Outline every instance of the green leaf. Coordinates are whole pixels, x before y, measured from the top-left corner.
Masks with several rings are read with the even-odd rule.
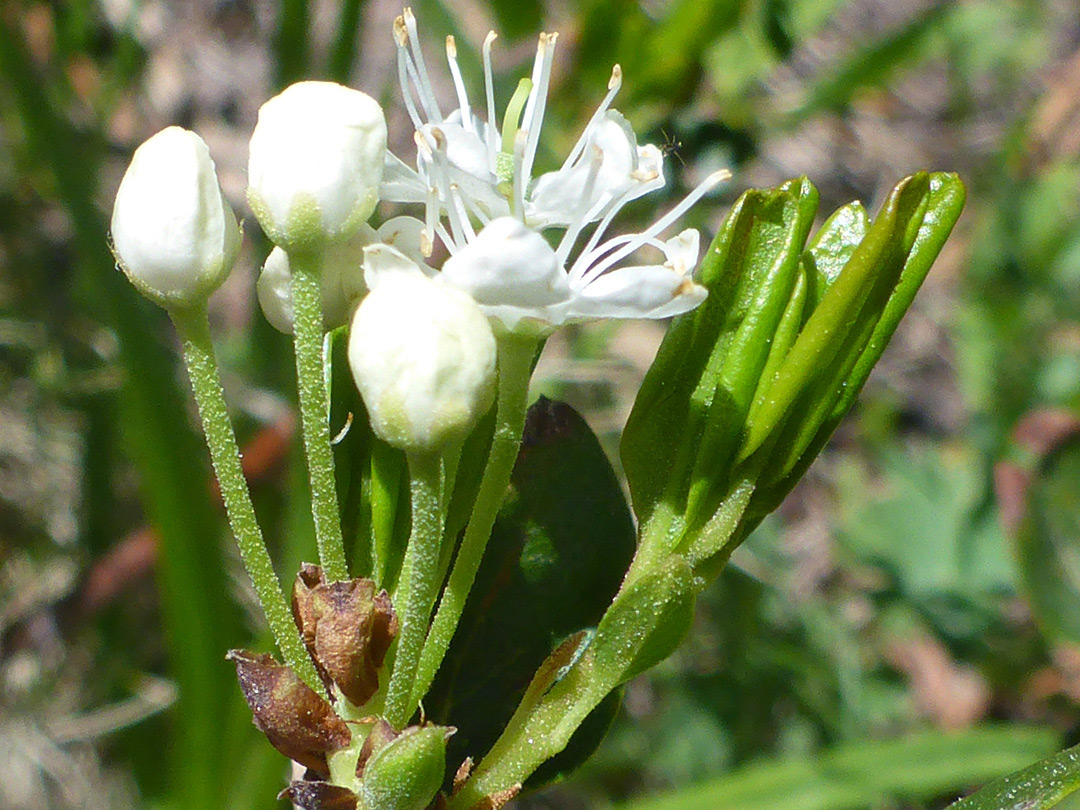
[[[674,321],[640,390],[623,435],[621,454],[637,516],[644,523],[662,499],[683,504],[693,485],[698,501],[728,475],[725,462],[742,436],[744,420],[755,393],[773,335],[789,303],[799,269],[799,259],[817,207],[817,192],[807,180],[798,178],[770,191],[750,190],[741,197],[723,223],[702,264],[699,280],[710,292],[703,306]]]
[[[796,402],[816,380],[825,380],[822,390],[814,389],[807,404],[816,409],[832,406],[830,367],[842,367],[849,357],[857,357],[851,346],[852,338],[857,342],[865,324],[874,325],[880,312],[874,293],[887,295],[899,274],[924,216],[929,183],[927,175],[919,174],[903,180],[892,192],[865,237],[853,251],[851,257],[812,313],[768,390],[765,403],[749,425],[740,456],[745,459],[756,451],[786,418]],[[805,417],[795,423],[800,426],[807,423]],[[781,448],[788,444],[781,440]]]
[[[830,750],[812,759],[777,759],[749,764],[720,779],[670,793],[618,805],[615,810],[853,810],[895,804],[898,800],[919,801],[929,800],[1014,767],[1055,747],[1057,734],[1049,729],[1000,728],[986,727],[957,733],[921,732],[902,739],[884,742],[862,741]],[[963,806],[963,810],[1003,810],[1013,804]]]
[[[996,781],[963,800],[950,805],[950,810],[1044,810],[1055,806],[1065,798],[1080,788],[1080,746],[1076,746]]]
[[[596,437],[577,413],[567,405],[541,398],[528,412],[524,442],[515,466],[509,496],[500,513],[455,638],[424,705],[428,716],[459,730],[450,741],[450,761],[470,755],[478,759],[491,746],[518,705],[531,678],[559,641],[575,632],[596,625],[615,594],[635,548],[634,525],[617,478]]]
[[[691,569],[684,559],[672,554],[665,562],[624,589],[604,616],[588,651],[594,679],[612,689],[640,674],[669,656],[687,633],[692,623],[696,599],[697,585]]]
[[[915,211],[904,224],[903,190],[911,188],[902,180],[890,200],[896,200],[898,217],[893,227],[894,248],[903,249],[899,257],[891,251],[884,251],[866,303],[861,309],[847,341],[834,359],[830,370],[824,372],[792,408],[792,412],[802,414],[802,418],[787,425],[777,442],[779,452],[767,465],[772,472],[755,497],[752,510],[760,514],[775,508],[812,462],[851,407],[886,347],[950,234],[963,208],[966,194],[963,184],[955,174],[936,173],[929,176],[927,185],[917,182],[914,188],[922,188],[925,196],[921,202],[908,197],[907,205]],[[863,249],[880,221],[890,222],[888,202],[871,229],[823,300],[821,311],[836,286],[845,283],[849,266],[857,273],[865,269],[858,266]],[[917,228],[913,241],[910,237],[913,225]]]

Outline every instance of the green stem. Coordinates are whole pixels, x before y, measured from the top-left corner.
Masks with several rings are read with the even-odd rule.
[[[418,704],[411,700],[418,661],[423,647],[431,611],[438,589],[437,573],[445,516],[445,502],[443,498],[442,459],[437,453],[409,455],[409,463],[412,510],[412,527],[402,568],[403,586],[398,592],[401,597],[396,606],[401,625],[393,667],[387,691],[384,718],[396,729],[402,729]]]
[[[325,692],[289,610],[258,524],[243,471],[238,447],[222,389],[205,307],[170,311],[180,337],[184,356],[214,468],[230,525],[239,547],[242,559],[270,628],[286,664],[309,686],[325,697]]]
[[[465,533],[421,656],[411,701],[418,704],[426,693],[445,656],[458,625],[482,558],[498,512],[503,503],[521,442],[526,413],[531,366],[536,348],[535,340],[509,335],[498,340],[499,384],[496,423],[489,456]]]
[[[326,393],[320,277],[322,258],[318,253],[293,251],[289,253],[294,316],[294,338],[302,428],[311,489],[314,524],[320,562],[328,582],[348,579],[337,497],[333,455],[330,441],[328,400]]]

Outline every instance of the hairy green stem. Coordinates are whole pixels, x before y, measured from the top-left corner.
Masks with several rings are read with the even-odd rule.
[[[496,424],[490,451],[469,522],[421,656],[411,701],[417,705],[428,689],[444,658],[455,632],[482,558],[498,512],[503,502],[521,442],[526,413],[531,366],[536,348],[535,340],[509,335],[498,340],[499,379]]]
[[[180,337],[184,356],[214,468],[232,531],[238,544],[243,562],[275,640],[287,665],[308,685],[322,695],[326,695],[288,607],[258,524],[243,471],[238,447],[224,397],[205,307],[170,312]]]
[[[320,562],[328,582],[349,579],[341,529],[329,425],[329,410],[325,383],[321,286],[322,256],[314,252],[291,251],[288,255],[291,273],[294,320],[294,339],[302,429],[310,482],[314,523]]]
[[[412,698],[418,663],[424,643],[431,611],[438,589],[438,573],[440,550],[445,518],[445,508],[442,459],[437,453],[427,454],[409,454],[409,463],[412,511],[412,527],[402,568],[403,587],[399,588],[397,610],[401,625],[393,667],[387,691],[384,718],[396,729],[402,729],[419,703]]]

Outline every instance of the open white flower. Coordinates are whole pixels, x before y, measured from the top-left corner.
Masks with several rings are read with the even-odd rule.
[[[615,65],[605,96],[560,169],[531,178],[546,104],[557,34],[541,34],[531,78],[522,80],[504,112],[502,133],[497,132],[491,54],[495,34],[490,32],[482,47],[487,121],[474,114],[460,71],[453,37],[447,37],[447,57],[458,105],[445,117],[437,101],[420,48],[414,15],[407,9],[395,23],[399,76],[407,109],[416,130],[417,166],[415,170],[388,152],[380,194],[385,199],[426,205],[423,251],[429,254],[436,235],[452,255],[442,271],[447,281],[471,293],[486,313],[510,330],[548,331],[568,321],[602,317],[662,318],[690,310],[703,300],[706,292],[690,278],[698,256],[698,236],[690,230],[664,242],[659,236],[730,173],[714,172],[666,215],[642,232],[604,238],[614,218],[627,203],[664,185],[662,150],[653,145],[639,146],[629,122],[610,106],[623,80],[620,68]],[[615,268],[644,246],[661,250],[664,263]],[[554,249],[537,231],[549,228],[566,229]],[[589,225],[593,227],[584,245],[578,243]]]

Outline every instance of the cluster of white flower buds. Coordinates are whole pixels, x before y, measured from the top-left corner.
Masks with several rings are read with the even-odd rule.
[[[663,242],[657,237],[727,174],[714,173],[673,210],[643,232],[603,239],[614,217],[627,202],[664,185],[662,152],[653,145],[639,146],[627,119],[609,107],[622,81],[617,65],[605,96],[562,168],[529,182],[545,105],[556,36],[542,34],[531,81],[523,80],[497,133],[490,56],[493,34],[483,43],[487,120],[481,120],[469,106],[451,37],[446,53],[457,94],[457,108],[444,119],[421,56],[414,17],[407,9],[395,26],[403,99],[416,130],[417,157],[415,170],[387,150],[386,118],[377,102],[364,93],[328,82],[298,82],[262,106],[250,143],[248,203],[275,248],[265,262],[256,290],[266,318],[281,332],[293,331],[292,262],[298,255],[319,257],[324,329],[351,323],[350,363],[378,435],[401,448],[433,450],[467,430],[490,404],[495,370],[495,336],[512,332],[541,337],[564,323],[602,317],[668,317],[696,307],[706,294],[690,277],[698,258],[698,234],[689,229]],[[238,251],[241,233],[218,185],[208,148],[196,134],[171,126],[138,148],[117,195],[111,226],[118,265],[143,293],[167,308],[201,306],[229,273]],[[396,217],[375,230],[366,223],[380,200],[424,205],[424,218]],[[664,263],[614,268],[643,247],[658,250]],[[451,255],[439,272],[426,265],[437,238]],[[564,229],[556,248],[540,232],[549,228]],[[592,226],[585,245],[576,242]]]

